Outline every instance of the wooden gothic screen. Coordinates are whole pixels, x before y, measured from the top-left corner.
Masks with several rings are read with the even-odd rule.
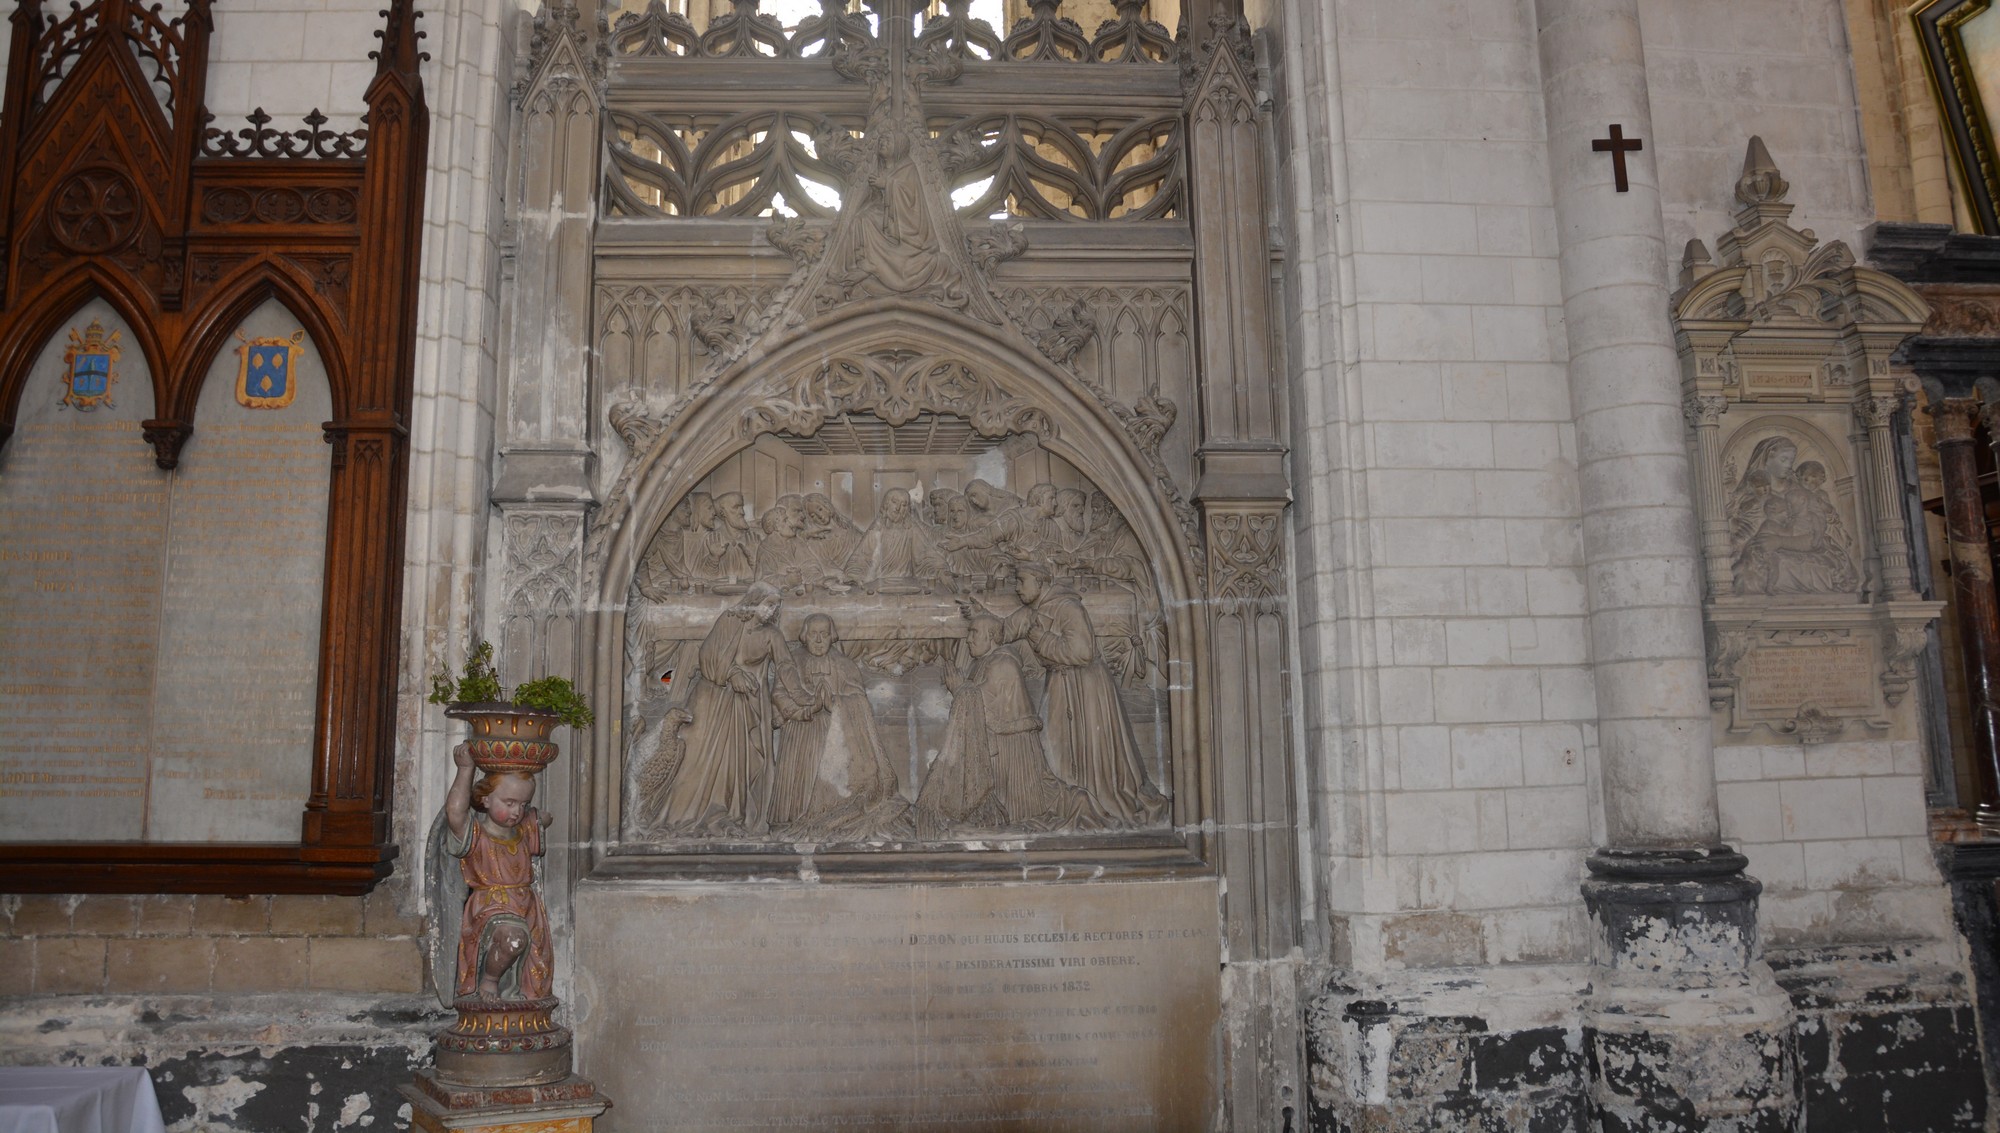
[[[391,869],[389,820],[407,444],[428,113],[418,77],[417,14],[411,0],[391,0],[366,101],[365,129],[336,133],[317,112],[299,129],[276,128],[260,111],[245,128],[212,126],[203,102],[213,21],[210,0],[192,0],[176,19],[131,0],[99,0],[56,14],[37,0],[18,0],[0,131],[0,444],[24,445],[15,428],[31,383],[54,379],[36,364],[46,345],[88,305],[131,332],[121,344],[97,322],[87,333],[105,359],[116,345],[146,377],[115,392],[152,412],[128,428],[130,445],[147,445],[163,481],[202,442],[205,376],[228,354],[277,340],[240,340],[246,318],[266,304],[280,304],[298,331],[254,360],[280,366],[313,350],[330,406],[320,446],[308,431],[306,451],[326,485],[320,626],[304,635],[300,719],[309,718],[310,770],[284,769],[305,792],[295,825],[280,813],[273,829],[296,828],[296,837],[66,840],[69,835],[0,842],[0,868],[16,891],[365,892]],[[260,688],[207,688],[204,698],[219,716]],[[116,619],[120,611],[87,602],[54,617]],[[71,362],[65,384],[106,381]],[[75,584],[36,577],[35,586],[68,594]],[[286,400],[304,377],[287,369],[282,385]],[[78,759],[109,758],[80,742]],[[252,491],[239,505],[253,517],[258,498]],[[88,467],[76,487],[90,490]]]

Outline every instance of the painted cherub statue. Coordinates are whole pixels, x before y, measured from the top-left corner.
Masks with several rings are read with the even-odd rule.
[[[432,833],[430,856],[440,918],[440,949],[457,921],[455,963],[449,976],[456,999],[533,1000],[552,995],[553,950],[550,926],[535,875],[535,861],[544,853],[543,829],[554,820],[531,806],[536,789],[535,776],[517,771],[484,771],[477,779],[469,745],[460,744],[452,753],[457,772]],[[437,986],[443,1000],[448,976],[439,956]]]

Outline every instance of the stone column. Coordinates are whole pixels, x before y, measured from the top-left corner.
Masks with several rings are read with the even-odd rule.
[[[1974,769],[1979,798],[1976,814],[1982,827],[2000,824],[2000,727],[2000,705],[1996,705],[1996,663],[2000,663],[2000,600],[1997,600],[1973,434],[1983,415],[1990,429],[2000,424],[1993,411],[1974,396],[1938,398],[1932,408],[1942,481],[1947,537],[1952,568],[1953,604],[1957,612],[1961,654],[1968,697],[1967,727],[1972,739]]]
[[[1694,473],[1701,504],[1698,514],[1707,517],[1701,527],[1708,594],[1712,600],[1728,595],[1732,588],[1729,534],[1723,499],[1726,487],[1722,463],[1719,420],[1728,407],[1728,397],[1718,394],[1689,394],[1683,399],[1682,408],[1687,425],[1693,432],[1696,457]]]
[[[1604,1131],[1782,1127],[1797,1114],[1789,1004],[1758,957],[1756,906],[1759,884],[1742,873],[1746,859],[1720,844],[1702,620],[1700,540],[1682,417],[1682,393],[1670,318],[1669,281],[1637,0],[1535,0],[1583,515],[1582,531],[1607,843],[1591,856],[1582,892],[1598,932],[1584,1022],[1593,1110]],[[1591,147],[1615,125],[1647,148],[1626,154],[1629,192],[1615,188],[1613,155]],[[1687,1065],[1730,1065],[1740,1074],[1688,1076]]]
[[[1682,430],[1678,365],[1669,319],[1668,263],[1652,149],[1627,154],[1630,192],[1614,190],[1612,154],[1592,151],[1591,142],[1619,123],[1625,135],[1651,145],[1652,133],[1636,0],[1537,0],[1537,12],[1583,513],[1583,538],[1608,842],[1616,851],[1704,850],[1719,839],[1702,630],[1697,526]]]
[[[1899,394],[1860,397],[1853,403],[1857,422],[1864,427],[1868,466],[1868,486],[1874,501],[1874,537],[1880,562],[1883,593],[1889,599],[1914,597],[1908,539],[1904,517],[1901,477],[1896,467],[1895,441],[1891,431],[1894,418],[1904,399]]]

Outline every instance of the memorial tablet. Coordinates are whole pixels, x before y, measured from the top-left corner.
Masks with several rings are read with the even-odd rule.
[[[155,704],[149,838],[161,840],[290,840],[299,836],[299,812],[309,789],[322,602],[329,454],[320,425],[333,414],[317,348],[283,306],[270,301],[249,316],[211,367],[197,409],[195,433],[184,448],[174,478]]]
[[[151,378],[126,324],[98,300],[79,310],[39,357],[21,407],[16,434],[0,453],[0,691],[12,708],[0,721],[0,828],[13,840],[144,841],[286,841],[298,838],[298,815],[310,786],[329,460],[320,425],[332,415],[328,388],[316,349],[284,307],[272,301],[251,314],[212,365],[177,470],[160,470],[139,425],[154,412]]]
[[[0,827],[11,840],[121,840],[143,837],[169,476],[156,467],[139,425],[152,411],[151,376],[128,326],[103,301],[92,301],[65,323],[37,358],[21,402],[15,433],[0,452],[0,693],[9,709],[0,715]]]
[[[578,936],[578,1032],[588,1074],[619,1100],[619,1129],[683,1132],[781,1128],[922,1131],[1030,1129],[1043,1133],[1155,1133],[1205,1129],[1212,1112],[1219,1008],[1217,882],[1183,881],[900,887],[805,886],[751,893],[664,892],[585,886],[574,901],[578,922],[617,925]]]

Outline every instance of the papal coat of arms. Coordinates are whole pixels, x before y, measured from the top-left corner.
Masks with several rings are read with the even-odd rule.
[[[115,366],[122,352],[119,330],[108,332],[99,320],[94,319],[81,334],[73,327],[69,333],[69,343],[64,356],[65,368],[62,379],[67,390],[58,405],[88,411],[100,406],[113,406],[112,391],[117,379]]]
[[[235,396],[240,404],[250,409],[281,409],[291,404],[296,394],[296,369],[306,333],[302,328],[289,337],[248,338],[237,332],[243,343],[238,350],[241,361]]]

